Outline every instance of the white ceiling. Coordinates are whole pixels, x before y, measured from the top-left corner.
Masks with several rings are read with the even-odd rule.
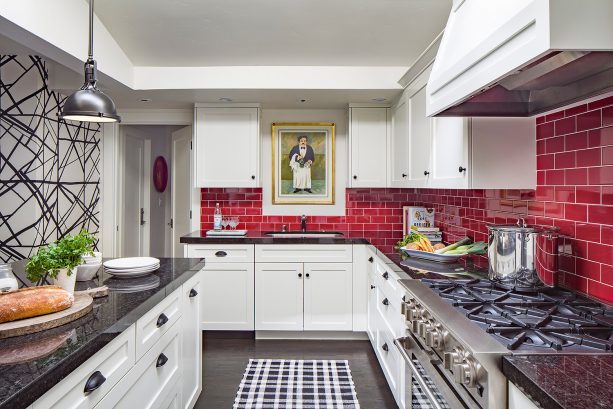
[[[128,0],[102,0],[95,3],[97,15],[135,66],[409,66],[444,27],[451,5],[451,0]]]

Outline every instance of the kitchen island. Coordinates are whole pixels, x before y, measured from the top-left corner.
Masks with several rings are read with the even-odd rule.
[[[82,318],[68,324],[52,329],[28,335],[0,340],[0,408],[23,409],[34,403],[34,408],[54,406],[47,403],[39,404],[35,402],[56,386],[61,389],[63,380],[72,375],[92,358],[119,338],[125,337],[129,330],[138,337],[136,325],[172,295],[180,295],[182,286],[191,284],[205,263],[199,259],[171,258],[161,258],[160,267],[152,276],[159,279],[157,286],[145,291],[132,292],[123,284],[110,291],[108,296],[95,299],[93,310]],[[106,274],[101,267],[96,280],[77,284],[77,290],[105,285],[114,286],[117,280]],[[138,339],[130,339],[128,343],[127,354],[134,354],[139,351]],[[113,380],[107,373],[108,382],[97,391],[87,394],[99,401],[103,396],[94,396],[105,388],[109,389]],[[176,321],[185,320],[188,315],[185,310],[178,310]],[[143,355],[152,344],[143,344],[141,349]],[[173,317],[168,313],[170,320],[165,327],[170,328],[174,323]],[[122,384],[132,368],[127,364]],[[79,393],[83,395],[84,385],[78,385]],[[138,357],[134,355],[131,359],[133,364],[138,362]],[[19,264],[18,262],[14,268],[18,274]],[[192,325],[199,332],[196,321]]]

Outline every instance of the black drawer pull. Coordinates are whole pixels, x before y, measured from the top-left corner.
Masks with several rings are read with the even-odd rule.
[[[390,351],[389,350],[389,348],[387,344],[388,343],[384,343],[381,348],[386,352]]]
[[[390,305],[389,304],[389,300],[386,298],[382,300],[382,304],[386,306]]]
[[[310,276],[310,274],[308,273],[306,273],[306,278],[309,278]]]
[[[198,294],[198,292],[194,289],[192,288],[189,293],[189,297],[192,298],[197,296]]]
[[[382,276],[384,279],[388,280],[389,278],[389,274],[387,271],[383,273]]]
[[[95,371],[87,380],[85,384],[84,390],[84,394],[87,395],[99,388],[106,380],[106,379],[102,374],[100,371]]]
[[[374,258],[373,257],[369,257],[368,260],[371,264],[372,263],[374,262]]]
[[[301,278],[302,277],[302,273],[298,273],[298,277]]]
[[[158,317],[156,324],[157,328],[159,328],[166,324],[168,321],[169,320],[167,316],[163,313]]]
[[[220,250],[219,252],[218,250],[215,254],[216,257],[225,257],[227,256],[227,252]]]
[[[168,358],[165,354],[161,353],[158,357],[156,363],[156,368],[159,368],[163,366],[167,363],[168,359]]]
[[[256,176],[255,175],[251,175],[251,179],[254,180],[256,179]]]

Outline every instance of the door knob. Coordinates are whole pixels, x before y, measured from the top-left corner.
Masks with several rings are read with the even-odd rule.
[[[251,178],[253,180],[255,180],[256,176],[254,175],[252,175]]]
[[[406,178],[408,175],[404,173],[400,176],[402,176],[402,178]]]
[[[468,169],[465,167],[459,166],[459,172],[461,173],[466,171]]]
[[[430,173],[430,172],[426,170],[425,172],[424,170],[424,176],[428,176]]]
[[[298,277],[301,278],[302,277],[302,273],[298,273]]]
[[[356,180],[357,180],[357,175],[353,175],[353,179]]]

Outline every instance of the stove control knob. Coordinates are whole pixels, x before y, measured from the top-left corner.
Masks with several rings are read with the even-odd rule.
[[[419,322],[418,327],[418,333],[421,337],[425,339],[427,335],[427,333],[431,331],[433,328],[433,323],[431,320],[427,320],[421,319],[423,320]]]
[[[442,348],[443,344],[443,334],[441,330],[437,327],[433,327],[426,332],[425,338],[425,342],[426,346],[434,349],[438,349]]]
[[[453,370],[454,378],[455,382],[462,384],[468,387],[472,387],[476,386],[477,382],[477,371],[476,367],[470,358],[467,358],[461,363],[453,365]]]
[[[462,362],[464,353],[463,352],[460,348],[456,347],[452,351],[444,353],[444,365],[445,369],[449,370],[453,370],[454,365],[458,364]]]

